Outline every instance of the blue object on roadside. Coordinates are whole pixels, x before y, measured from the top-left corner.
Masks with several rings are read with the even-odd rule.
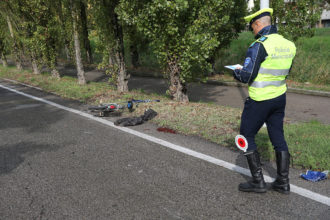
[[[323,172],[307,170],[306,174],[301,174],[301,177],[306,180],[314,182],[320,181],[326,179],[327,179],[327,173],[328,173],[327,171]]]

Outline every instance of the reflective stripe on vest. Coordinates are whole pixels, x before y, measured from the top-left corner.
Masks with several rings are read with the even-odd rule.
[[[260,67],[259,72],[257,73],[266,74],[270,74],[274,76],[288,75],[290,70],[291,69],[271,69]]]
[[[285,80],[281,80],[283,81],[255,81],[249,86],[257,88],[263,88],[269,86],[274,86],[278,87],[284,85],[286,83]]]

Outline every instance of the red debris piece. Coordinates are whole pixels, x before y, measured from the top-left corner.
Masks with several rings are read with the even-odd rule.
[[[177,133],[173,130],[169,128],[164,127],[160,127],[156,129],[158,130],[156,131],[162,132],[175,134]]]

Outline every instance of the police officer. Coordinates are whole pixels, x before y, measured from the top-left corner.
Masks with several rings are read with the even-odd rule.
[[[263,177],[259,154],[257,148],[255,141],[255,136],[264,123],[267,125],[268,134],[274,148],[276,156],[277,172],[277,178],[272,184],[273,189],[287,195],[290,191],[289,178],[288,179],[290,155],[288,151],[288,147],[284,137],[283,127],[283,123],[286,101],[286,92],[287,88],[285,80],[290,70],[296,51],[295,44],[277,33],[277,28],[271,24],[271,18],[273,11],[270,7],[259,11],[249,16],[245,17],[246,22],[249,22],[256,39],[249,47],[246,56],[243,67],[235,69],[233,73],[234,78],[243,83],[248,83],[249,97],[245,100],[244,109],[241,118],[240,134],[244,136],[248,143],[248,148],[245,153],[252,176],[252,180],[248,182],[239,184],[239,191],[263,193],[267,191],[266,184]]]

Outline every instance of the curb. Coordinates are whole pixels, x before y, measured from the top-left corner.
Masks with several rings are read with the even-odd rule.
[[[329,97],[330,99],[330,92],[321,91],[313,90],[309,90],[294,88],[289,87],[288,90],[289,92],[294,93],[301,94],[312,95],[316,96]]]
[[[320,96],[325,97],[329,97],[330,99],[330,92],[321,91],[315,90],[309,90],[296,88],[288,87],[288,89],[287,91],[291,93],[301,94],[308,95]],[[212,80],[208,80],[210,81],[207,81],[207,84],[215,85],[228,86],[245,87],[247,87],[247,85],[242,83],[236,82],[221,82]]]

